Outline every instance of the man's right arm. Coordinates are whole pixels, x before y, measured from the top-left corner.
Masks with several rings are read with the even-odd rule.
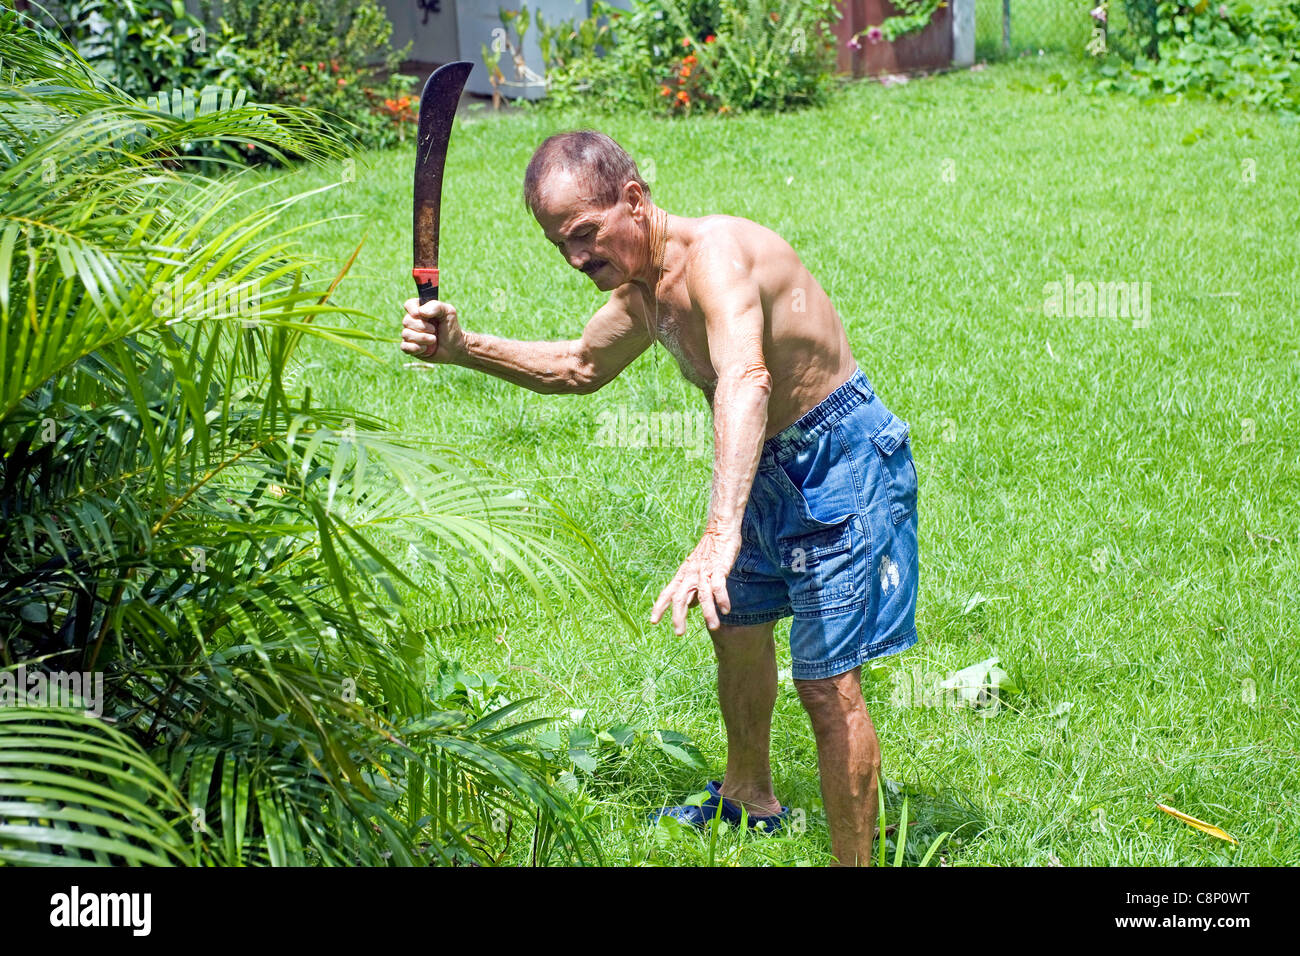
[[[645,323],[637,321],[626,293],[616,290],[605,305],[592,316],[579,339],[559,342],[520,341],[465,331],[459,327],[455,308],[446,302],[430,302],[421,306],[416,298],[406,301],[401,350],[431,363],[454,364],[487,373],[538,392],[586,394],[597,390],[618,375],[627,365],[654,343]]]

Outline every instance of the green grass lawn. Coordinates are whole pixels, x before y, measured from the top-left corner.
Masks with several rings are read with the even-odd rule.
[[[866,693],[882,746],[891,822],[909,793],[915,843],[960,826],[943,858],[957,865],[1295,864],[1300,846],[1297,657],[1300,449],[1297,264],[1300,260],[1300,125],[1205,104],[1160,105],[1053,90],[1053,57],[884,88],[868,82],[849,87],[821,112],[688,121],[470,112],[453,134],[444,199],[442,290],[469,329],[528,339],[573,338],[603,298],[548,245],[519,199],[523,169],[535,143],[554,130],[593,124],[617,138],[652,175],[655,200],[676,215],[733,214],[768,224],[791,242],[837,304],[858,360],[890,408],[910,422],[920,483],[921,585],[916,648],[879,662]],[[375,315],[364,326],[391,339],[375,360],[315,341],[301,377],[323,398],[381,415],[417,436],[458,446],[562,502],[608,554],[641,633],[629,636],[607,609],[579,609],[587,623],[553,628],[518,602],[502,634],[443,638],[438,651],[541,697],[533,713],[586,712],[582,724],[598,730],[620,723],[682,731],[698,744],[709,769],[692,769],[645,745],[576,775],[611,863],[707,861],[707,840],[638,826],[644,812],[703,788],[726,762],[711,644],[696,611],[685,639],[647,623],[650,605],[703,529],[711,461],[680,449],[603,447],[595,442],[602,412],[705,409],[665,352],[648,353],[595,396],[542,396],[463,369],[406,370],[396,341],[409,281],[411,149],[361,156],[354,181],[311,199],[295,216],[356,215],[310,233],[311,250],[338,263],[368,229],[368,239],[337,300]],[[771,745],[778,798],[805,813],[807,832],[766,840],[725,835],[715,849],[719,862],[825,863],[829,857],[812,732],[789,680],[788,620],[776,631],[781,684]],[[1020,687],[994,717],[900,698],[897,689],[997,656]],[[1150,282],[1150,326],[1121,318],[1048,316],[1045,285],[1072,280]],[[1157,800],[1224,828],[1241,842],[1234,847],[1157,811]],[[342,178],[339,166],[295,172],[275,187],[282,194]],[[427,580],[431,604],[443,599],[440,582]]]

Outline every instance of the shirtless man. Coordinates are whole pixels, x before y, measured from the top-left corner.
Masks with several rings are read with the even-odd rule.
[[[774,793],[769,760],[770,724],[778,687],[773,632],[776,620],[791,616],[792,677],[816,737],[822,793],[835,860],[842,865],[869,865],[876,822],[880,752],[859,683],[862,663],[915,645],[917,484],[906,424],[886,409],[853,359],[843,325],[829,298],[787,242],[761,224],[731,216],[678,217],[656,206],[631,157],[608,136],[586,130],[552,135],[536,149],[525,174],[524,198],[551,244],[609,297],[575,340],[531,343],[466,331],[450,303],[406,301],[401,349],[423,360],[480,370],[537,392],[590,394],[605,385],[658,340],[674,355],[684,376],[702,390],[713,411],[715,448],[711,499],[703,536],[657,599],[649,620],[656,625],[670,606],[675,634],[684,636],[688,609],[698,603],[715,648],[720,705],[729,741],[725,776],[703,807],[670,807],[659,812],[699,825],[717,812],[735,822],[743,803],[754,823],[776,830],[789,815]]]

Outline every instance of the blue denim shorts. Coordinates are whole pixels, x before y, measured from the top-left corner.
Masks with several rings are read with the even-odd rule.
[[[724,625],[753,625],[791,616],[792,678],[802,680],[820,679],[849,671],[869,660],[905,650],[917,642],[915,615],[918,581],[917,515],[918,481],[910,446],[909,425],[885,408],[861,369],[799,420],[765,442],[742,523],[742,545],[727,582],[732,611],[720,618]]]

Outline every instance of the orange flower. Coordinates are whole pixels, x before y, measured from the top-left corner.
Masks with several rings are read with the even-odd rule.
[[[718,112],[719,115],[730,112],[729,106],[725,105],[719,107]]]
[[[344,78],[340,77],[337,81],[337,85],[340,87],[346,86],[347,82]]]
[[[690,43],[689,38],[684,37],[681,42],[682,47],[689,47]]]
[[[398,102],[399,106],[403,108],[409,107],[411,101],[409,96],[402,96]]]
[[[660,95],[663,96],[670,96],[672,91],[667,85],[661,86]]]
[[[683,60],[684,64],[693,64],[697,63],[697,57],[692,54],[686,56]]]
[[[705,41],[706,44],[715,42],[716,36],[711,34],[706,36]]]
[[[680,90],[677,94],[677,100],[683,103],[689,103],[690,100],[689,95],[685,90]]]

